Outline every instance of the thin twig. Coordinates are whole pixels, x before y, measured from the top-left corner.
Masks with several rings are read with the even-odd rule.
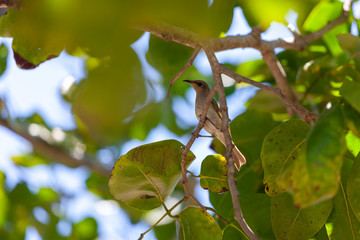
[[[193,52],[192,55],[188,61],[184,66],[178,73],[170,82],[170,85],[167,94],[167,98],[169,98],[170,93],[172,85],[173,85],[178,78],[182,75],[185,70],[191,66],[192,66],[193,63],[201,48],[200,47],[196,47]]]
[[[293,102],[298,104],[298,100],[296,96],[292,90],[287,79],[286,73],[283,67],[275,55],[274,51],[272,50],[270,51],[266,51],[262,52],[263,58],[268,67],[272,74],[275,80],[277,85],[283,94]],[[294,113],[293,109],[287,106],[287,111],[289,115],[294,115]]]
[[[176,217],[171,215],[171,211],[172,211],[179,205],[183,202],[187,200],[187,198],[185,197],[183,198],[174,205],[173,207],[166,211],[166,213],[154,224],[146,231],[142,233],[138,239],[139,240],[143,239],[144,235],[146,234],[150,231],[156,226],[167,216],[169,216],[173,218],[177,218]]]
[[[41,139],[32,136],[28,133],[14,128],[8,121],[0,117],[0,125],[6,128],[12,132],[24,138],[29,141],[32,145],[35,152],[42,154],[47,157],[57,162],[66,166],[74,168],[77,167],[84,166],[97,173],[103,176],[110,176],[111,170],[105,168],[98,164],[96,164],[94,159],[84,158],[80,160],[76,159],[68,154],[62,150],[52,145]]]
[[[206,211],[207,210],[214,212],[217,217],[222,221],[228,225],[234,228],[240,232],[241,232],[242,235],[247,239],[249,239],[247,235],[242,231],[243,230],[237,227],[239,226],[237,226],[230,221],[223,217],[218,213],[217,212],[214,208],[208,207],[206,207]]]
[[[226,152],[225,157],[228,163],[228,183],[233,204],[234,210],[234,219],[239,223],[241,227],[249,238],[253,240],[260,240],[254,233],[248,225],[245,220],[243,216],[240,204],[239,197],[239,192],[236,185],[235,174],[235,168],[233,163],[232,152],[233,145],[230,134],[228,126],[229,119],[228,114],[227,108],[226,99],[224,88],[221,78],[222,65],[220,65],[212,49],[204,48],[205,52],[207,56],[209,62],[211,66],[214,79],[214,85],[213,89],[216,89],[219,97],[220,106],[220,110],[222,115],[222,125],[221,129],[225,136],[226,148]]]
[[[228,68],[224,66],[221,66],[221,73],[222,73],[230,77],[239,83],[243,82],[259,88],[267,91],[275,95],[281,99],[285,104],[293,109],[297,114],[299,116],[305,121],[313,125],[314,121],[312,120],[318,117],[318,114],[309,111],[300,105],[296,104],[283,94],[279,88],[277,88],[267,85],[255,81],[235,73]]]

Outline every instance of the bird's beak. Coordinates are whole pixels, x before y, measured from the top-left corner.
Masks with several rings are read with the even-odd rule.
[[[193,81],[189,80],[183,80],[183,81],[188,83],[192,85]]]

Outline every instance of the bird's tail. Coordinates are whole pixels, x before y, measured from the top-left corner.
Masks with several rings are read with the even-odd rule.
[[[233,160],[234,158],[234,164],[238,171],[239,169],[240,171],[241,166],[245,164],[246,163],[246,159],[236,146],[234,143],[234,146],[232,150]]]

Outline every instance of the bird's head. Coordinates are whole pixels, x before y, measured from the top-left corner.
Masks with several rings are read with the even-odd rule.
[[[184,80],[184,82],[186,82],[190,84],[194,89],[197,93],[206,92],[207,94],[210,90],[210,89],[208,85],[205,81],[201,80]]]

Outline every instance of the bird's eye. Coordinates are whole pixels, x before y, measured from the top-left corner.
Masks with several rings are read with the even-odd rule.
[[[202,85],[202,83],[197,83],[199,84],[197,85],[201,87]]]

